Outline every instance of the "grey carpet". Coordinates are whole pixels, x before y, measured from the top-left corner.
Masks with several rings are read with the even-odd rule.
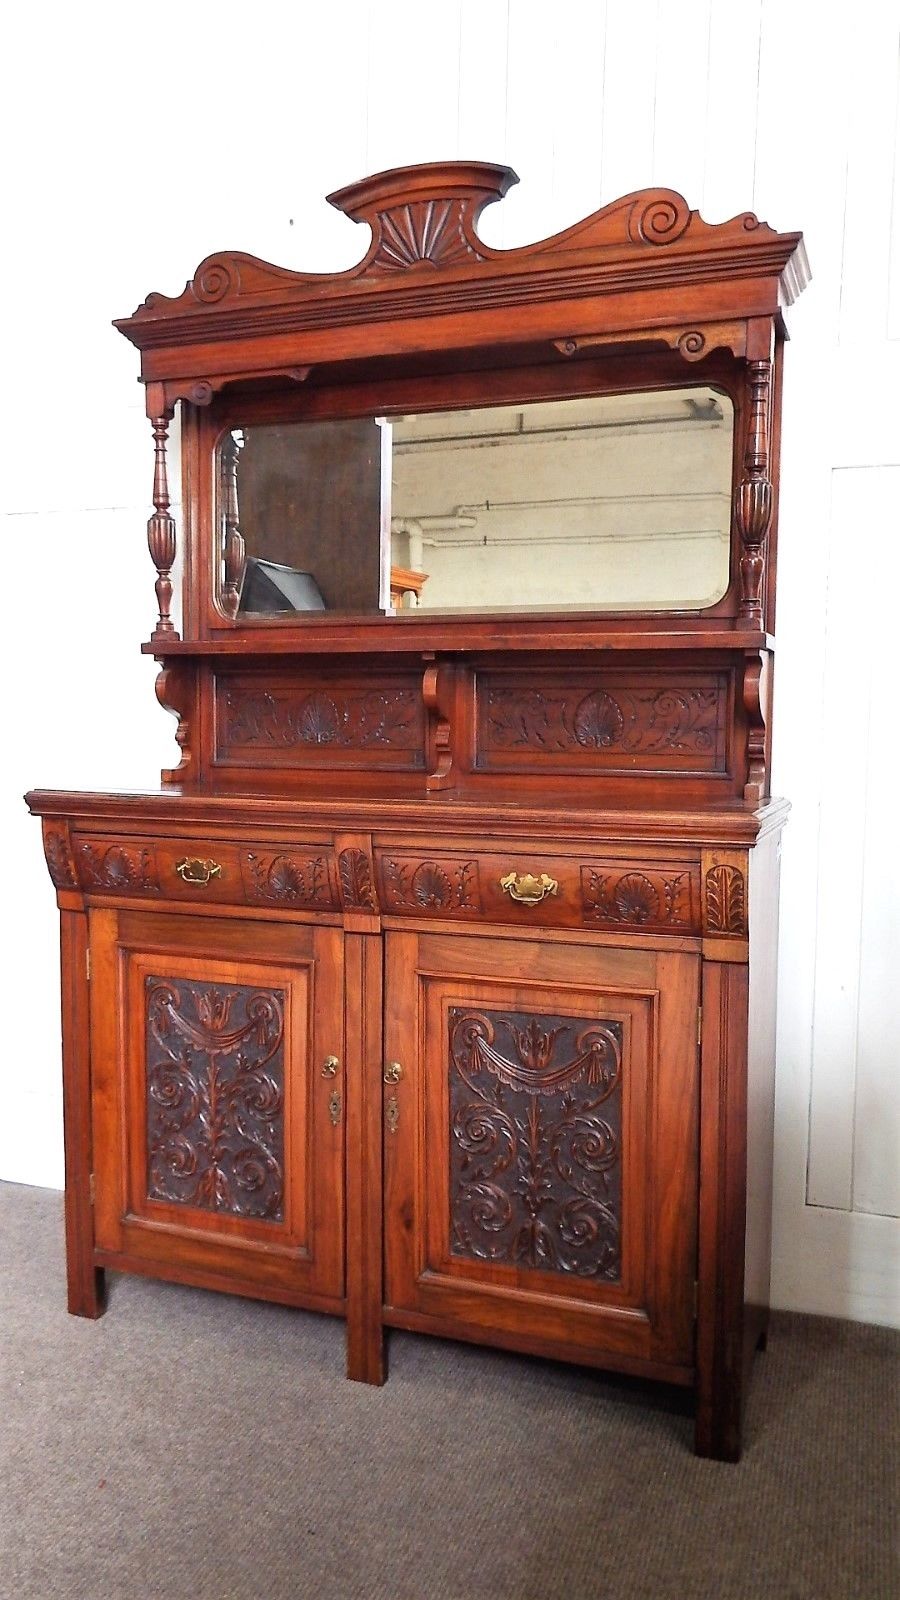
[[[672,1394],[547,1363],[412,1336],[392,1336],[390,1383],[380,1391],[344,1381],[342,1324],[330,1319],[131,1278],[114,1278],[107,1316],[94,1324],[65,1315],[60,1196],[47,1191],[0,1184],[0,1494],[0,1597],[10,1600],[470,1600],[761,1600],[896,1600],[900,1587],[892,1509],[897,1499],[898,1333],[780,1314],[754,1376],[745,1459],[736,1467],[698,1461],[691,1453],[691,1420],[682,1401]]]

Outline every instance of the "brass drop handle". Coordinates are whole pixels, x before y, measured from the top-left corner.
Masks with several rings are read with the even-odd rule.
[[[545,897],[558,895],[559,882],[544,872],[539,877],[532,874],[517,875],[514,871],[499,879],[500,886],[514,901],[529,906],[538,905]]]
[[[176,864],[175,870],[185,883],[202,886],[207,884],[214,878],[222,875],[222,866],[212,859],[184,858]]]
[[[334,1078],[337,1074],[340,1064],[339,1058],[334,1055],[329,1055],[324,1059],[322,1067],[322,1078]]]
[[[402,1080],[403,1074],[402,1063],[393,1061],[386,1064],[383,1075],[383,1081],[387,1084],[395,1084]]]

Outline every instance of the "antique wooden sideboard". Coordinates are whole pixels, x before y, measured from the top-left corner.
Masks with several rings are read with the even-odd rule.
[[[145,650],[159,661],[158,698],[176,717],[180,760],[155,793],[31,793],[61,914],[69,1310],[99,1316],[105,1269],[141,1273],[344,1316],[350,1377],[382,1382],[384,1329],[395,1326],[618,1370],[692,1389],[699,1453],[737,1459],[749,1359],[765,1335],[768,1299],[779,839],[787,808],[768,793],[783,312],[808,279],[803,241],[745,215],[712,227],[670,190],[633,193],[542,243],[501,252],[480,240],[478,213],[517,180],[506,167],[450,162],[385,172],[329,197],[372,235],[360,265],[335,275],[286,271],[240,253],[210,256],[176,299],[153,293],[119,328],[139,348],[155,451],[150,547],[160,616]],[[180,416],[184,513],[177,540],[167,481],[167,431]],[[182,562],[180,626],[171,617],[176,554]]]

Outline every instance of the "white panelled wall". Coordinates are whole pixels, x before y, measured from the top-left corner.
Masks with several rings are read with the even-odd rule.
[[[326,191],[390,165],[462,156],[511,163],[523,181],[481,224],[489,243],[509,246],[549,234],[626,191],[653,184],[676,188],[713,223],[750,207],[780,230],[804,229],[814,281],[793,311],[786,365],[776,701],[775,788],[795,803],[784,845],[778,1077],[774,1289],[778,1305],[900,1324],[900,1112],[897,846],[890,837],[899,779],[890,650],[896,649],[900,480],[900,177],[897,147],[900,10],[895,0],[861,0],[821,14],[801,0],[382,0],[329,6],[220,3],[214,13],[194,3],[156,10],[98,4],[15,7],[3,29],[8,71],[2,102],[6,228],[0,510],[5,589],[6,780],[1,798],[6,904],[4,1047],[0,1061],[0,1176],[32,1184],[62,1184],[56,910],[34,823],[19,799],[25,787],[151,787],[173,755],[173,721],[155,705],[152,665],[137,652],[154,621],[152,571],[144,542],[153,462],[133,351],[108,325],[155,289],[176,294],[201,258],[216,248],[240,248],[287,266],[326,271],[351,265],[365,250],[365,234],[322,202]]]

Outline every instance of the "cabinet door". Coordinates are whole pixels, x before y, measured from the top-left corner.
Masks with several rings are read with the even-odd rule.
[[[91,911],[91,1011],[96,1237],[106,1263],[184,1280],[299,1303],[325,1301],[338,1310],[343,1290],[343,1017],[342,934],[335,928],[130,911]]]
[[[396,932],[387,935],[385,1129],[388,1322],[588,1361],[609,1359],[686,1381],[692,1368],[698,1173],[698,956],[680,952],[609,948],[561,939],[478,938]]]

